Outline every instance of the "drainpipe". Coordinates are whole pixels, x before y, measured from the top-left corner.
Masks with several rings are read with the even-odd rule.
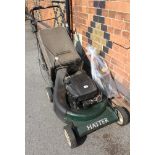
[[[71,16],[70,3],[71,5],[70,0],[66,0],[66,11],[67,25],[68,23],[67,27],[70,37],[72,37],[71,34],[72,34],[71,29]]]

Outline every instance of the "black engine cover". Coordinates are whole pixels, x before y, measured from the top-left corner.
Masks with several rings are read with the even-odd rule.
[[[69,80],[66,88],[71,96],[69,97],[73,97],[71,98],[77,101],[84,101],[92,98],[97,95],[98,90],[93,80],[84,72],[79,72],[71,76]]]

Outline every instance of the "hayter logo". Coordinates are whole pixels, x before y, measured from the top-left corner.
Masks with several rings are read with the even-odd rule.
[[[87,125],[87,130],[92,130],[96,128],[109,122],[110,121],[106,118],[102,119],[89,125]]]

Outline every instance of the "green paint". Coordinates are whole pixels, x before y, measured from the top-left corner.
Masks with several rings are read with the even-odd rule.
[[[103,101],[97,104],[96,104],[89,108],[85,110],[76,111],[70,112],[67,113],[67,117],[66,118],[67,120],[82,121],[87,121],[99,116],[101,114],[105,111],[107,103],[107,99],[104,99]]]
[[[104,100],[104,101],[97,104],[87,110],[83,110],[78,113],[74,114],[72,113],[68,113],[66,118],[65,119],[70,122],[73,122],[73,124],[75,127],[75,132],[81,137],[90,133],[94,132],[96,130],[113,123],[117,121],[118,119],[118,117],[115,111],[112,107],[107,104],[107,100]]]

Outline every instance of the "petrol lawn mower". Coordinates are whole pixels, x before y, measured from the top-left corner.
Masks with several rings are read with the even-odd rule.
[[[79,144],[79,139],[97,130],[115,122],[122,126],[122,125],[126,125],[129,121],[129,117],[127,112],[125,108],[117,106],[113,107],[110,99],[103,95],[102,90],[97,86],[95,82],[83,67],[83,61],[82,59],[76,50],[70,37],[71,35],[70,24],[64,20],[65,18],[60,6],[57,4],[46,7],[38,6],[33,8],[30,12],[31,16],[30,19],[32,27],[37,39],[38,49],[39,49],[41,66],[47,73],[50,81],[50,85],[46,88],[49,99],[53,103],[54,111],[61,120],[67,124],[64,128],[64,134],[66,138],[68,145],[72,148],[76,148]],[[40,10],[48,9],[52,9],[57,7],[60,11],[60,15],[63,19],[64,23],[63,22],[64,27],[59,27],[42,29],[38,29],[38,23],[48,26],[43,22],[46,20],[40,20],[35,18],[34,12]],[[66,14],[70,11],[66,10]],[[58,19],[55,16],[54,20]],[[70,17],[67,15],[68,19]]]

